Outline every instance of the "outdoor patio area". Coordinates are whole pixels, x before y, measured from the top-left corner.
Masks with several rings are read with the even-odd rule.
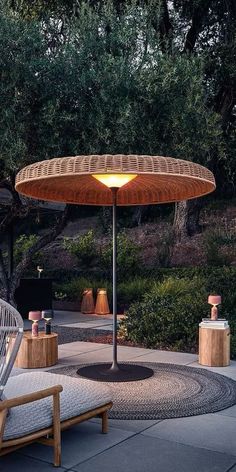
[[[0,0],[0,86],[1,90],[0,125],[0,472],[236,472],[236,75],[236,1],[100,0]]]
[[[236,462],[235,433],[236,427],[236,406],[229,408],[216,413],[189,417],[155,421],[151,420],[109,420],[109,433],[105,435],[100,434],[100,425],[96,419],[91,420],[71,428],[62,434],[62,465],[59,471],[100,472],[114,472],[122,470],[132,472],[146,471],[151,472],[236,472]],[[53,469],[52,462],[52,450],[43,445],[33,444],[7,456],[1,458],[0,467],[1,471],[21,472],[22,471],[46,472]],[[67,366],[88,363],[110,361],[112,348],[108,345],[89,342],[76,341],[59,345],[59,361],[54,370]],[[118,353],[120,361],[156,362],[176,364],[184,366],[199,367],[197,356],[193,354],[161,351],[123,346],[118,346]],[[86,316],[76,313],[62,312],[55,315],[54,324],[64,326],[111,330],[111,317]],[[236,380],[236,362],[232,360],[229,367],[215,368],[208,369]],[[22,372],[30,372],[30,370],[14,369],[13,375]]]

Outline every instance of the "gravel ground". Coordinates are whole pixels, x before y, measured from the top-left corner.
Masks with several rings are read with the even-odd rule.
[[[108,335],[107,331],[100,329],[102,330],[95,330],[91,328],[74,328],[62,326],[53,326],[53,332],[59,333],[58,334],[58,345],[62,344],[69,343],[77,341],[87,341],[92,342],[94,337],[101,336],[103,337]]]

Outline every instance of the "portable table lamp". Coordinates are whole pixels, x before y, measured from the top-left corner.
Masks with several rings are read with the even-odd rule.
[[[218,309],[217,307],[220,303],[221,305],[221,296],[219,295],[209,295],[208,298],[208,304],[212,305],[211,312],[211,319],[213,320],[217,320],[218,318]]]
[[[32,326],[32,337],[37,337],[38,335],[38,321],[42,319],[41,311],[30,311],[28,315],[28,319],[32,321],[33,321]]]
[[[51,310],[43,310],[42,313],[42,317],[45,321],[45,333],[46,335],[50,335],[51,333],[51,319],[53,318],[54,314],[53,315],[53,310],[49,309]]]

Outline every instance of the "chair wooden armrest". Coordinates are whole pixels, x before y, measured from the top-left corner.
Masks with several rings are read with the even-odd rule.
[[[13,398],[4,400],[0,402],[0,412],[5,409],[7,409],[21,405],[28,403],[45,398],[49,396],[53,396],[59,393],[64,389],[61,385],[55,385],[57,386],[50,387],[46,389],[40,390],[39,391]]]
[[[22,446],[22,442],[17,439],[13,439],[8,441],[3,441],[4,430],[7,414],[7,410],[11,408],[29,403],[51,396],[53,396],[53,439],[49,439],[41,440],[46,444],[54,446],[54,465],[59,466],[61,462],[61,439],[60,416],[60,399],[59,395],[63,388],[61,385],[55,385],[55,386],[48,388],[35,392],[17,397],[5,400],[0,402],[0,455],[5,453],[10,452],[9,449],[14,450]],[[28,435],[26,440],[26,444],[29,444],[35,437],[34,432],[32,435]],[[46,435],[45,434],[44,430],[42,430],[42,436]],[[6,449],[4,452],[4,447]]]

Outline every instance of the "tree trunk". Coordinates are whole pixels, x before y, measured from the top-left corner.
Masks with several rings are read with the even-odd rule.
[[[147,212],[148,207],[147,205],[143,205],[141,206],[136,206],[133,211],[132,220],[132,225],[136,226],[140,226],[142,222],[142,219],[146,212]]]
[[[201,210],[204,204],[203,199],[195,199],[187,201],[183,201],[176,203],[175,208],[175,213],[173,227],[175,238],[179,241],[184,238],[191,236],[197,233],[201,232],[201,228],[199,224],[199,219]]]
[[[175,204],[175,211],[173,227],[175,237],[178,241],[188,236],[187,231],[187,201],[182,201]]]
[[[192,16],[192,20],[191,25],[188,31],[186,36],[185,41],[183,52],[188,53],[192,53],[199,35],[203,27],[204,21],[207,16],[209,13],[209,9],[211,5],[212,1],[213,0],[200,0],[202,1],[198,2]]]
[[[9,280],[7,275],[7,271],[5,265],[1,248],[0,249],[0,276],[1,288],[0,293],[1,291],[1,296],[4,300],[9,301]]]

